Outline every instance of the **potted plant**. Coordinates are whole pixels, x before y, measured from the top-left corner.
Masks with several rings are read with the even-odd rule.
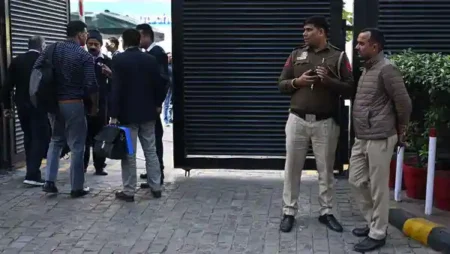
[[[423,136],[422,128],[420,128],[419,122],[413,121],[408,125],[406,139],[408,146],[412,150],[414,151],[414,156],[405,156],[403,167],[403,173],[405,183],[406,191],[407,196],[416,199],[424,199],[426,194],[426,181],[427,173],[426,169],[427,157],[427,147],[426,140]]]
[[[446,58],[442,57],[438,63],[441,68],[439,69],[440,77],[439,79],[435,80],[435,84],[429,88],[430,101],[432,103],[428,111],[425,116],[425,124],[428,128],[433,127],[437,130],[437,148],[436,163],[434,183],[434,206],[440,209],[450,211],[450,99],[450,58]]]
[[[423,136],[425,125],[425,113],[430,105],[430,98],[428,94],[428,88],[429,82],[424,77],[431,68],[424,68],[424,62],[429,63],[432,55],[428,54],[420,54],[416,53],[411,50],[406,50],[403,52],[389,57],[392,62],[398,67],[403,76],[404,82],[413,103],[413,111],[411,115],[411,121],[407,129],[407,145],[405,152],[403,170],[403,181],[407,191],[407,195],[412,198],[421,199],[425,198],[426,182],[426,168],[424,164],[426,161],[426,154],[424,149],[427,141]],[[395,168],[396,162],[394,158],[391,164],[390,182],[392,187],[395,182]]]
[[[407,130],[407,141],[409,149],[416,153],[413,157],[405,156],[404,167],[404,176],[407,196],[418,199],[424,199],[426,194],[426,186],[428,155],[428,143],[429,141],[428,132],[430,128],[435,128],[438,134],[437,141],[437,149],[435,169],[434,202],[435,206],[441,209],[450,210],[450,99],[450,57],[438,53],[428,54],[421,54],[408,50],[398,55],[392,56],[391,60],[395,63],[403,74],[404,80],[413,103],[413,110],[410,123]]]

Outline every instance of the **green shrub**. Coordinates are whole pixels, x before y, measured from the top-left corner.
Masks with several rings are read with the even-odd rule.
[[[428,128],[435,127],[439,133],[438,146],[443,149],[438,149],[438,151],[450,151],[450,143],[446,136],[450,137],[449,133],[450,121],[450,56],[434,53],[430,54],[413,52],[412,50],[406,50],[399,54],[389,56],[389,58],[399,69],[403,76],[405,83],[413,104],[413,109],[410,126],[408,126],[407,135],[407,139],[410,149],[417,153],[417,157],[420,158],[418,166],[422,166],[427,162],[428,144]]]

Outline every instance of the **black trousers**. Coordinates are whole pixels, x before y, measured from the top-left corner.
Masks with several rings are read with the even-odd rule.
[[[104,117],[98,116],[86,116],[88,128],[88,132],[87,134],[85,146],[84,161],[84,166],[85,170],[86,170],[89,164],[90,158],[90,153],[91,149],[90,148],[94,146],[94,142],[95,142],[94,138],[101,130],[106,124]],[[105,157],[101,157],[93,153],[93,163],[96,170],[97,171],[101,171],[103,170],[105,166],[105,162],[106,158]]]
[[[163,182],[164,176],[164,170],[163,151],[163,132],[164,134],[161,118],[158,114],[155,125],[155,135],[156,147],[156,151],[160,165],[161,171],[161,182]]]
[[[24,133],[24,144],[26,159],[26,180],[36,181],[41,180],[41,173],[40,168],[42,161],[46,156],[48,148],[50,135],[51,131],[48,122],[48,114],[29,105],[29,106],[18,106],[18,115],[21,126]]]

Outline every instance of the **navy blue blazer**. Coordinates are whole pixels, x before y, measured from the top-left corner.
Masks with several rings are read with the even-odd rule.
[[[121,124],[139,124],[155,120],[159,117],[154,109],[159,106],[158,103],[165,98],[165,83],[160,74],[159,66],[155,58],[149,54],[141,52],[137,47],[133,47],[126,50],[122,53],[115,56],[112,61],[112,67],[113,74],[111,92],[111,104],[110,117],[118,119]]]
[[[169,90],[170,80],[168,68],[168,57],[166,53],[163,48],[157,45],[156,45],[149,51],[148,52],[149,54],[155,57],[160,69],[161,76],[164,81],[163,81],[166,89],[165,94],[167,94],[168,88]],[[162,107],[165,98],[160,101],[157,102],[158,107]]]

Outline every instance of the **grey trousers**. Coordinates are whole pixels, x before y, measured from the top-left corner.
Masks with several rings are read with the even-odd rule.
[[[160,191],[161,189],[160,181],[161,175],[160,166],[156,152],[155,139],[155,121],[151,121],[143,124],[134,124],[126,125],[130,130],[134,151],[136,151],[138,136],[141,143],[145,158],[146,163],[147,181],[153,191]],[[121,162],[122,170],[123,192],[128,195],[135,195],[137,180],[136,152],[132,155],[127,155]]]

